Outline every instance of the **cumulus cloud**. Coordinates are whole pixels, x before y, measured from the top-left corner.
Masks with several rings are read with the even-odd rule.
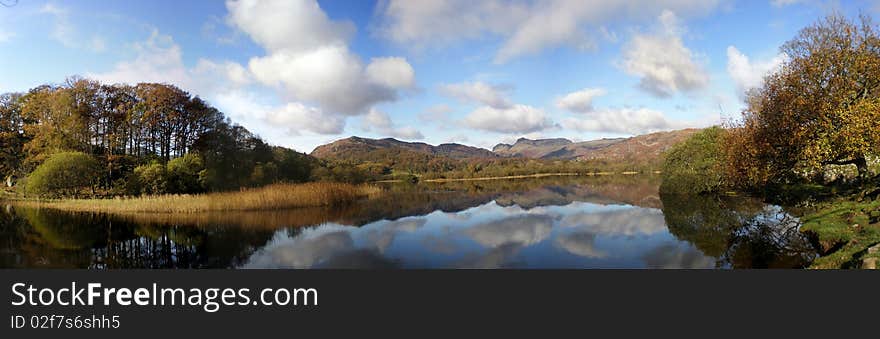
[[[452,84],[444,84],[440,86],[440,90],[443,94],[465,102],[481,104],[498,109],[504,109],[509,108],[513,105],[508,98],[504,88],[500,86],[487,84],[479,81],[467,82]]]
[[[579,91],[569,93],[562,97],[557,99],[556,104],[558,108],[578,113],[587,113],[593,111],[593,101],[594,99],[607,93],[604,89],[598,88],[586,88]]]
[[[295,102],[291,102],[280,108],[268,112],[265,119],[271,124],[278,126],[288,126],[290,133],[296,135],[300,129],[310,131],[321,134],[337,134],[342,133],[345,124],[344,118],[333,115],[325,115],[319,108],[307,106],[301,103]]]
[[[518,104],[505,108],[497,108],[489,106],[480,107],[470,113],[464,120],[464,124],[471,128],[502,133],[526,133],[535,132],[556,126],[547,116],[543,110],[531,106]]]
[[[584,132],[605,132],[636,135],[665,130],[671,130],[686,127],[690,124],[670,120],[661,112],[656,110],[645,108],[613,108],[609,109],[603,109],[592,112],[581,118],[568,118],[564,122],[562,127]]]
[[[728,60],[727,67],[727,72],[736,84],[738,93],[742,95],[750,89],[760,87],[766,75],[778,69],[788,60],[787,54],[781,53],[768,60],[761,60],[753,61],[733,46],[728,46],[727,51]]]
[[[383,85],[389,88],[407,88],[415,86],[415,73],[413,68],[404,58],[396,57],[386,57],[382,58],[376,58],[372,59],[370,64],[366,67],[366,73],[368,78],[371,82]]]
[[[227,111],[229,116],[240,122],[247,122],[260,123],[276,129],[284,129],[288,135],[299,136],[305,131],[321,134],[326,134],[330,135],[342,133],[345,126],[344,117],[334,115],[324,114],[319,108],[296,102],[291,102],[279,106],[264,104],[267,100],[249,91],[234,90],[218,93],[212,96],[213,102],[219,107]]]
[[[720,1],[680,0],[661,0],[646,2],[637,2],[622,0],[596,1],[564,0],[542,0],[529,2],[510,0],[469,1],[465,0],[440,0],[418,1],[390,0],[380,10],[382,20],[377,31],[379,35],[400,44],[419,47],[431,45],[443,45],[464,39],[479,39],[488,36],[502,37],[504,41],[495,56],[495,62],[502,63],[519,56],[537,53],[548,48],[567,46],[582,50],[594,49],[596,45],[595,36],[607,38],[611,36],[604,25],[623,20],[638,20],[657,15],[663,8],[686,14],[702,14],[714,9]]]
[[[388,136],[405,139],[416,140],[424,139],[424,136],[419,131],[414,128],[409,126],[403,127],[399,127],[393,122],[388,114],[373,108],[364,116],[363,120],[364,124],[363,128],[367,131],[373,131]]]
[[[282,89],[287,96],[296,100],[317,104],[324,112],[332,114],[355,115],[363,114],[375,103],[396,100],[399,91],[412,87],[415,82],[414,71],[405,59],[396,57],[373,59],[365,66],[360,57],[350,51],[347,44],[355,26],[349,22],[335,22],[329,19],[315,0],[279,1],[233,0],[226,3],[229,13],[228,19],[230,23],[245,33],[266,50],[266,55],[249,59],[248,67],[258,82]]]
[[[709,80],[708,74],[696,60],[694,55],[684,44],[682,40],[683,29],[680,25],[674,12],[666,10],[662,12],[658,18],[660,24],[658,30],[652,34],[636,33],[623,50],[623,58],[620,65],[625,72],[640,78],[640,87],[650,93],[660,97],[666,97],[681,92],[691,91],[703,88],[708,84]]]

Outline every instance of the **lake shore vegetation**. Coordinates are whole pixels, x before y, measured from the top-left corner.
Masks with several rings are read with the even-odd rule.
[[[796,206],[800,211],[801,231],[810,235],[821,256],[813,262],[813,268],[860,268],[863,262],[876,262],[876,248],[880,242],[880,163],[880,81],[880,33],[869,17],[851,20],[839,15],[831,15],[804,29],[780,49],[790,58],[776,70],[765,77],[762,86],[750,91],[746,98],[747,106],[739,120],[730,121],[724,126],[707,129],[669,151],[664,165],[662,190],[666,194],[716,194],[734,191],[762,197],[769,202]]]

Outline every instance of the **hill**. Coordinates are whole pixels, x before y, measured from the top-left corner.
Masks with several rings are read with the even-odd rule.
[[[498,144],[492,150],[501,156],[537,159],[586,160],[598,160],[616,162],[629,162],[636,161],[650,163],[659,160],[663,152],[675,144],[684,140],[694,134],[699,129],[686,129],[666,132],[659,132],[627,138],[602,139],[575,143],[567,139],[547,139],[533,140],[522,138],[512,145],[506,144]]]
[[[390,149],[400,153],[420,153],[425,155],[446,157],[452,159],[471,159],[496,158],[498,155],[486,149],[451,143],[443,144],[435,146],[419,142],[405,142],[391,138],[379,139],[373,139],[357,137],[349,137],[316,148],[310,155],[320,159],[364,161],[376,159],[380,155],[386,155]]]

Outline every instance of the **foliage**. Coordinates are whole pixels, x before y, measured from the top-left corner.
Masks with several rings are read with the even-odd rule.
[[[61,152],[50,156],[27,177],[26,194],[42,197],[67,197],[79,195],[81,190],[92,186],[94,179],[93,175],[97,167],[97,163],[93,157],[80,152]]]
[[[138,194],[144,194],[151,195],[164,194],[168,192],[168,174],[165,165],[157,161],[156,161],[149,164],[136,167],[134,170],[132,179],[134,191],[131,193]]]
[[[725,131],[719,127],[712,127],[699,132],[680,144],[676,145],[667,152],[662,170],[663,182],[661,190],[686,193],[701,193],[718,192],[727,187],[723,173],[723,158],[721,144]]]
[[[729,175],[738,185],[755,187],[761,184],[791,182],[798,172],[814,173],[821,172],[823,166],[848,164],[857,166],[862,179],[868,174],[867,158],[880,150],[880,52],[880,36],[868,17],[861,17],[857,23],[839,15],[833,15],[801,31],[797,36],[783,46],[782,51],[790,58],[778,71],[767,76],[762,87],[749,93],[742,121],[732,126],[725,143]]]
[[[270,146],[241,126],[233,125],[223,114],[200,99],[172,85],[149,83],[133,85],[106,85],[93,80],[74,77],[67,80],[64,84],[39,86],[26,93],[0,95],[0,178],[30,173],[55,152],[80,152],[91,155],[100,164],[91,172],[98,195],[127,193],[131,194],[192,193],[206,191],[232,190],[278,182],[300,182],[309,180],[315,161],[306,155],[285,148]]]
[[[175,158],[168,162],[166,166],[167,183],[166,192],[171,193],[199,193],[204,191],[204,187],[200,181],[200,173],[205,169],[204,164],[200,156],[194,153],[190,153],[181,157]]]

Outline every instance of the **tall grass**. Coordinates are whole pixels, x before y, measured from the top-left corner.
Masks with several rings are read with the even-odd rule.
[[[275,184],[259,188],[243,189],[237,192],[228,192],[193,195],[167,195],[132,197],[120,197],[109,199],[85,199],[41,200],[19,201],[20,204],[71,211],[118,213],[192,213],[214,211],[242,211],[275,210],[305,207],[336,206],[348,204],[361,199],[378,196],[382,190],[373,186],[318,182],[320,183],[288,184]]]

